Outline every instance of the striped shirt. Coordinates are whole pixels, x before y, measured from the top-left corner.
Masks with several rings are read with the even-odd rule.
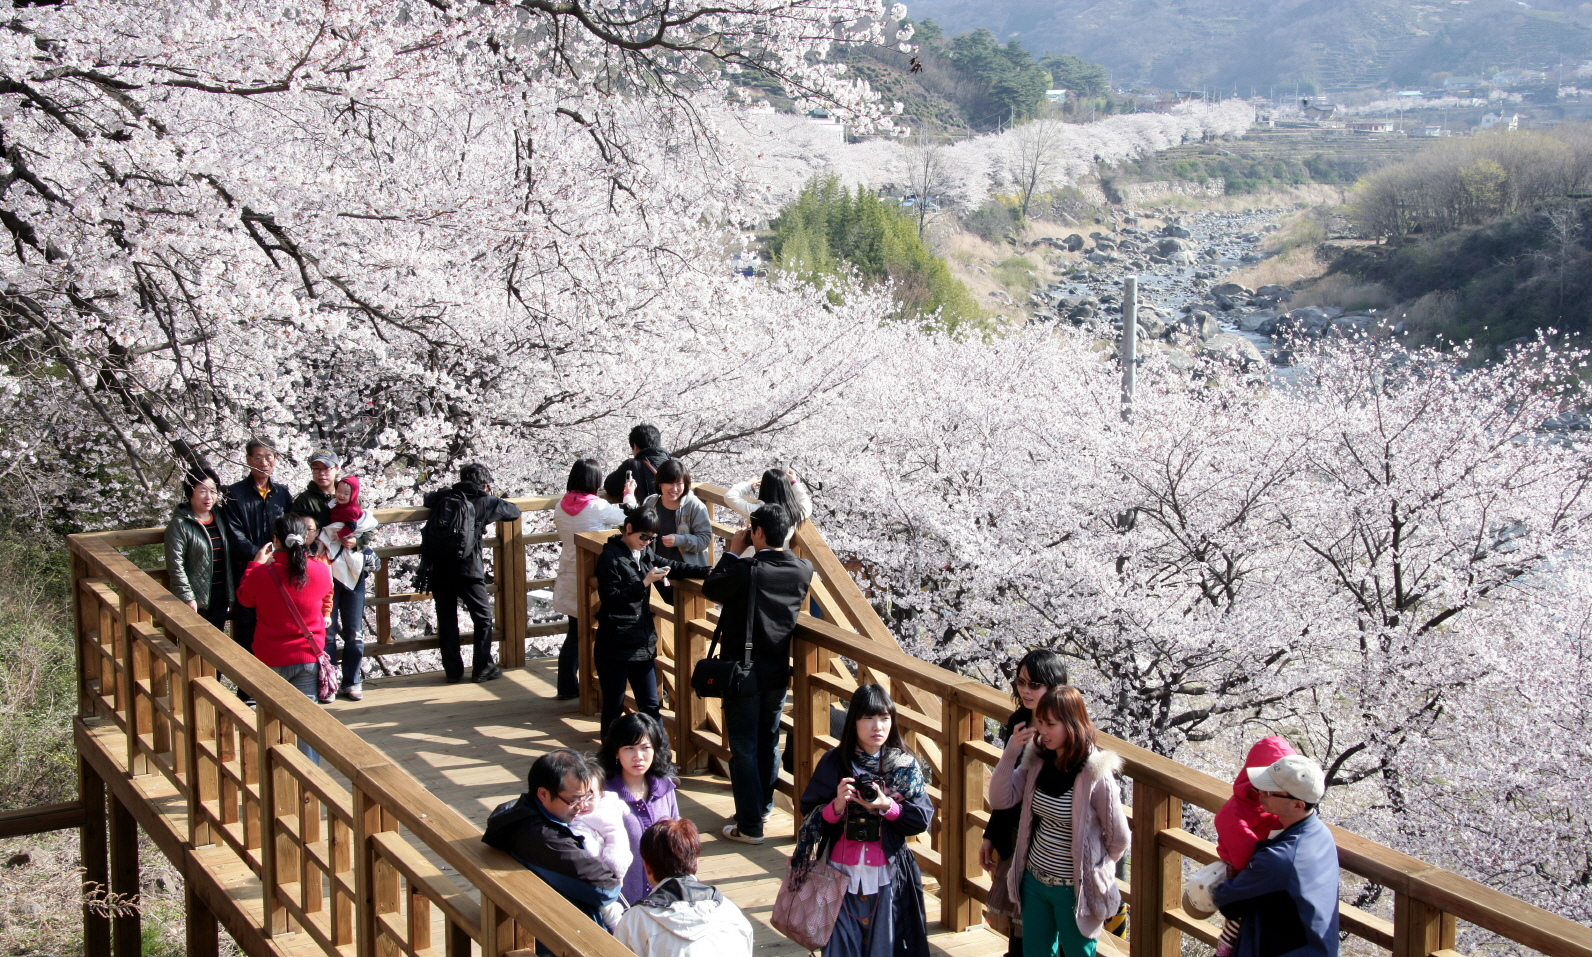
[[[210,541],[212,552],[212,591],[224,593],[227,572],[226,561],[221,537],[222,531],[213,512],[210,521],[201,523],[206,530]]]
[[[1072,882],[1075,876],[1072,848],[1073,842],[1073,819],[1072,815],[1073,793],[1070,780],[1067,788],[1058,795],[1047,793],[1044,787],[1035,787],[1032,798],[1032,809],[1034,816],[1034,827],[1026,867],[1043,883]]]

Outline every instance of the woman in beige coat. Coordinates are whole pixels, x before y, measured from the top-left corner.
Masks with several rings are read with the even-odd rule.
[[[1013,861],[1007,875],[1010,898],[1018,903],[1024,929],[1024,957],[1094,957],[1104,921],[1118,911],[1120,900],[1115,867],[1128,845],[1130,833],[1114,774],[1121,769],[1121,756],[1095,746],[1095,731],[1079,691],[1064,684],[1050,689],[1034,708],[1034,726],[1015,729],[991,778],[990,799],[992,809],[1021,808]]]

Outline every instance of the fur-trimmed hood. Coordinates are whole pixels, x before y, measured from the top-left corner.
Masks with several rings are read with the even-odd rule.
[[[1130,834],[1115,776],[1124,765],[1120,753],[1098,748],[1091,753],[1073,782],[1073,853],[1077,927],[1084,936],[1097,939],[1106,919],[1115,914],[1122,902],[1116,879],[1116,863],[1127,850]],[[1020,914],[1021,884],[1034,831],[1032,799],[1044,751],[1034,739],[1021,747],[1007,747],[991,778],[990,798],[993,809],[1021,806],[1013,860],[1007,875],[1007,889]]]

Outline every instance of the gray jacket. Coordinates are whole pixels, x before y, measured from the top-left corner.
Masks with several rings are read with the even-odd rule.
[[[207,609],[212,588],[213,555],[210,538],[204,526],[195,518],[190,504],[184,503],[175,507],[165,530],[165,559],[169,580],[169,590],[183,601],[195,601],[200,609]],[[221,511],[213,509],[213,520],[218,523],[223,554],[227,593],[233,592],[230,544]]]
[[[688,492],[681,498],[676,514],[675,547],[679,549],[684,561],[691,564],[708,564],[708,553],[712,535],[712,529],[706,505],[693,494]],[[661,509],[661,495],[655,494],[646,498],[642,505]]]

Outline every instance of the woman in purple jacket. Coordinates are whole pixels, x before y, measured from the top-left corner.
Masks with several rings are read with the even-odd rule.
[[[676,796],[676,778],[666,737],[661,726],[648,714],[637,712],[620,717],[610,725],[599,754],[599,761],[607,777],[605,789],[618,795],[625,807],[624,820],[633,855],[633,864],[624,876],[622,893],[631,905],[640,901],[651,892],[639,851],[641,834],[655,822],[680,818]]]

